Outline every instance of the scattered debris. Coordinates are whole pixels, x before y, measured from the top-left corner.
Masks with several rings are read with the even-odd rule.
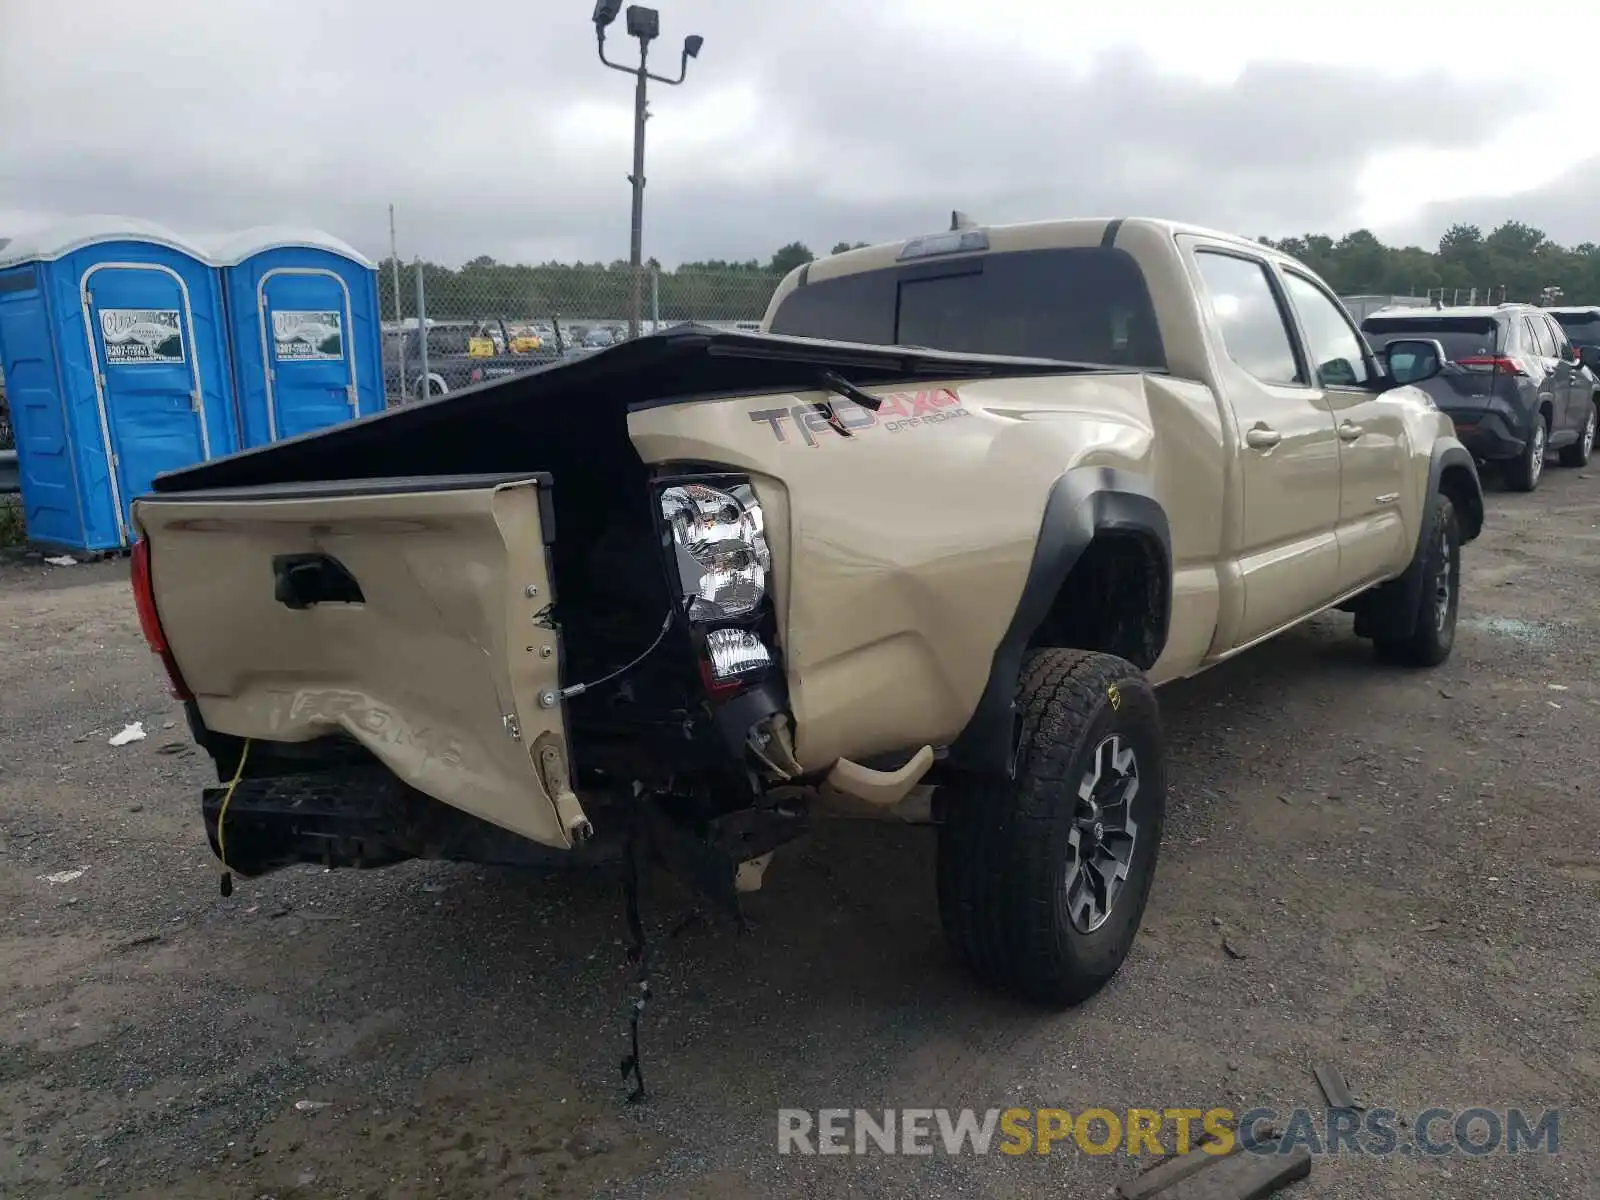
[[[144,805],[137,802],[129,806],[129,813],[138,813],[144,811]]]
[[[77,559],[70,555],[61,555],[59,556],[49,556],[45,557],[44,562],[52,566],[67,567],[79,565]]]
[[[64,884],[72,882],[82,876],[87,871],[87,866],[51,873],[38,877],[42,880],[52,885]]]
[[[142,722],[134,722],[125,726],[122,731],[112,736],[109,740],[109,745],[119,747],[142,740],[147,736]]]
[[[1560,692],[1564,692],[1570,690],[1568,686],[1554,683],[1550,683],[1546,685],[1549,690]]]
[[[343,919],[342,914],[323,912],[309,909],[303,910],[296,914],[301,920],[318,921],[338,921]]]
[[[117,949],[122,950],[135,948],[160,942],[164,936],[157,932],[138,936],[120,943]]]
[[[1358,1101],[1341,1072],[1332,1064],[1324,1062],[1313,1065],[1313,1072],[1330,1108],[1357,1111],[1363,1111],[1366,1106]]]
[[[1225,932],[1222,938],[1222,947],[1227,955],[1234,960],[1242,960],[1248,958],[1248,953],[1236,936]]]
[[[315,1101],[307,1099],[302,1099],[295,1102],[294,1107],[297,1111],[309,1113],[319,1111],[324,1108],[328,1107],[330,1102]]]
[[[1428,933],[1436,931],[1442,928],[1443,923],[1439,921],[1432,921],[1418,928],[1418,933]]]
[[[1445,699],[1453,699],[1454,697],[1453,693],[1441,687],[1442,688],[1437,689],[1440,696]]]
[[[176,741],[162,744],[158,749],[158,753],[165,755],[171,755],[180,754],[190,747],[185,743]]]

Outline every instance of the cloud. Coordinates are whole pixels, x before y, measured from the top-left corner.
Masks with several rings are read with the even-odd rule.
[[[1181,77],[1127,47],[1062,62],[953,36],[898,9],[826,0],[784,5],[667,0],[651,65],[675,75],[682,35],[703,32],[707,44],[683,88],[652,86],[645,251],[669,263],[696,258],[764,257],[794,237],[822,250],[838,239],[874,241],[941,226],[955,206],[991,222],[1066,215],[1163,214],[1254,235],[1349,227],[1362,165],[1375,152],[1404,145],[1469,148],[1533,98],[1528,84],[1380,75],[1305,63],[1248,62],[1230,82]],[[483,0],[469,7],[400,0],[377,7],[297,0],[168,3],[155,10],[103,0],[9,8],[0,51],[0,136],[8,169],[0,178],[0,229],[75,211],[120,211],[196,231],[283,220],[323,226],[376,256],[387,252],[387,204],[397,205],[402,253],[455,264],[485,252],[503,260],[612,260],[628,253],[631,81],[596,62],[587,0]],[[1563,214],[1581,211],[1577,193],[1552,189],[1544,201]],[[627,60],[635,46],[617,25],[609,46]]]
[[[1478,225],[1485,233],[1507,220],[1516,220],[1543,231],[1553,241],[1570,247],[1585,243],[1600,243],[1600,221],[1596,215],[1596,197],[1600,197],[1600,155],[1579,161],[1543,188],[1508,195],[1471,197],[1427,205],[1409,220],[1398,224],[1384,234],[1388,241],[1432,247],[1443,230],[1456,223]]]

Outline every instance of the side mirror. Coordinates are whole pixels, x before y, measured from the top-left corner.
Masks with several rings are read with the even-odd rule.
[[[1593,370],[1600,371],[1600,345],[1585,345],[1578,348],[1578,359],[1581,364],[1587,366]]]
[[[1446,358],[1441,342],[1434,339],[1397,339],[1385,345],[1382,355],[1386,371],[1397,386],[1419,383],[1437,375],[1442,371]]]

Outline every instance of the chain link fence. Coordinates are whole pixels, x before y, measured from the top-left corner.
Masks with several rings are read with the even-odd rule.
[[[645,334],[689,322],[724,328],[756,328],[781,276],[755,268],[703,271],[575,265],[513,266],[484,259],[454,270],[432,264],[385,262],[380,266],[380,297],[383,316],[385,385],[389,405],[433,396],[591,353],[627,339],[633,330]],[[425,340],[419,333],[419,314],[428,329]]]

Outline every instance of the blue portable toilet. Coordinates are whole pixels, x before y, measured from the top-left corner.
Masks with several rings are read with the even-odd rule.
[[[261,227],[204,239],[211,258],[222,268],[243,442],[248,448],[317,430],[385,409],[380,316],[376,265],[339,239],[321,231],[290,227]]]
[[[25,521],[31,541],[89,551],[123,548],[133,541],[128,517],[133,499],[149,490],[153,477],[239,449],[219,274],[199,247],[157,224],[124,217],[89,216],[16,238],[0,252],[0,367],[4,372],[18,456]]]

